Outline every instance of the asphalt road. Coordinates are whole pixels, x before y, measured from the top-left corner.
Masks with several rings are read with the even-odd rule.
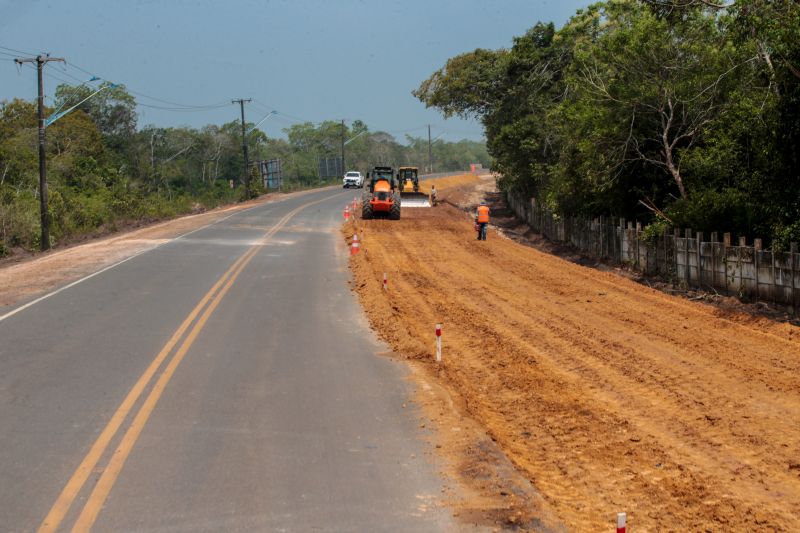
[[[439,531],[453,528],[449,512],[433,505],[443,483],[430,462],[414,410],[403,406],[412,394],[403,365],[374,354],[383,349],[371,333],[348,286],[347,251],[338,232],[342,207],[354,194],[328,189],[249,209],[137,257],[0,321],[0,522],[2,531]]]

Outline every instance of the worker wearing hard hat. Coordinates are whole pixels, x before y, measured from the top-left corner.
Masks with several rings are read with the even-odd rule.
[[[486,240],[487,227],[490,219],[489,216],[490,209],[486,204],[486,202],[481,202],[477,209],[475,220],[477,229],[477,240]]]

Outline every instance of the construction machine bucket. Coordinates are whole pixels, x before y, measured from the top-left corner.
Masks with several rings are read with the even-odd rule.
[[[404,208],[431,207],[429,197],[427,194],[419,192],[401,192],[401,206]]]

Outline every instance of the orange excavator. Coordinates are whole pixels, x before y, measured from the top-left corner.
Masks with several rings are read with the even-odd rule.
[[[385,216],[392,220],[399,220],[401,211],[401,199],[395,179],[394,170],[390,167],[376,167],[367,173],[367,186],[362,196],[362,219],[371,219],[377,216]]]

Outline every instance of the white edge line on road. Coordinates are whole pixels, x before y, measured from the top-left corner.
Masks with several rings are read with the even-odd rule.
[[[108,266],[39,297],[0,316],[0,322],[1,322],[34,305],[57,294],[114,268],[143,254],[159,248],[164,245],[181,239],[192,234],[224,221],[237,214],[245,212],[262,206],[263,204],[243,209],[235,212],[227,216],[163,242],[151,248],[146,249],[139,252],[118,262]]]

